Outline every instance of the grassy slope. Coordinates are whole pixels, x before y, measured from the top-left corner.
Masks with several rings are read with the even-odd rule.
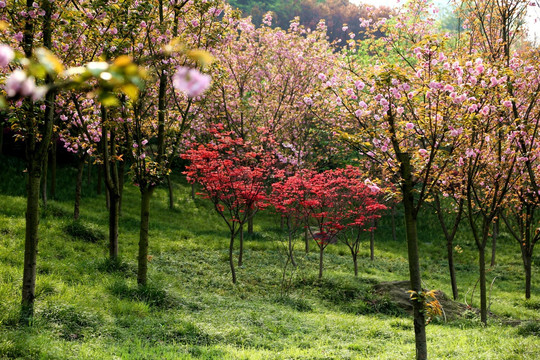
[[[136,262],[139,196],[136,187],[127,184],[120,227],[120,251],[124,260],[119,267],[106,262],[106,242],[107,216],[103,196],[97,196],[92,187],[85,187],[80,224],[74,226],[71,220],[74,169],[64,168],[60,171],[58,201],[52,202],[43,215],[40,226],[41,239],[38,264],[36,319],[32,328],[20,328],[17,324],[21,279],[24,230],[24,207],[22,165],[13,159],[0,158],[0,333],[0,358],[53,359],[398,359],[414,357],[414,338],[411,321],[386,299],[371,294],[370,287],[374,282],[407,279],[405,241],[391,242],[389,220],[385,219],[377,232],[376,261],[368,260],[368,245],[361,252],[359,279],[354,278],[348,249],[340,245],[328,249],[324,282],[317,282],[317,253],[296,252],[299,267],[286,281],[286,296],[281,296],[285,246],[279,241],[279,225],[273,216],[260,214],[255,221],[255,236],[246,242],[245,265],[239,271],[239,285],[232,285],[227,260],[227,230],[205,201],[190,199],[188,186],[176,184],[176,209],[171,212],[166,207],[166,192],[161,188],[155,194],[151,208],[150,287],[141,291],[136,285]],[[540,337],[528,334],[525,327],[510,327],[493,320],[488,328],[482,328],[475,316],[448,324],[440,322],[428,326],[429,351],[432,359],[540,359]],[[500,240],[497,266],[487,275],[490,282],[496,275],[491,298],[491,310],[499,316],[520,319],[540,319],[540,256],[536,253],[533,276],[533,298],[527,302],[523,300],[522,269],[517,247],[507,235]],[[433,216],[426,214],[420,228],[423,274],[427,286],[450,293],[442,240]],[[472,288],[476,280],[476,251],[465,229],[457,241],[464,251],[456,255],[458,284],[463,295]],[[398,227],[398,236],[403,237],[403,229]]]

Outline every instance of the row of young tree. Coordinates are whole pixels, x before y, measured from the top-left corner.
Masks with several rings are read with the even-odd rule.
[[[181,155],[190,162],[186,175],[198,183],[231,229],[229,257],[234,282],[235,274],[232,253],[234,241],[259,208],[272,204],[285,220],[291,239],[298,228],[306,228],[319,245],[321,277],[323,250],[339,236],[347,242],[354,260],[359,236],[384,207],[370,191],[383,183],[396,188],[396,199],[404,209],[414,316],[417,358],[427,359],[425,307],[427,300],[422,288],[417,233],[420,210],[428,204],[436,207],[447,242],[449,267],[454,297],[458,298],[453,259],[453,240],[463,219],[467,219],[478,249],[482,322],[487,323],[485,250],[489,241],[495,242],[501,219],[519,244],[526,276],[526,297],[530,297],[532,252],[540,232],[536,231],[536,210],[540,200],[537,131],[540,117],[537,101],[540,79],[537,51],[526,44],[522,25],[529,2],[518,0],[472,0],[458,3],[462,32],[451,34],[438,31],[433,8],[427,0],[411,0],[390,18],[380,18],[376,12],[359,20],[363,40],[343,24],[341,30],[348,35],[347,46],[338,51],[328,42],[324,21],[311,30],[294,19],[286,29],[272,28],[272,14],[265,15],[259,28],[222,1],[111,1],[43,2],[8,1],[8,5],[0,8],[2,45],[0,53],[9,124],[26,146],[28,186],[27,225],[23,283],[23,320],[33,315],[38,228],[39,188],[49,150],[57,137],[80,161],[75,216],[80,205],[80,185],[85,162],[95,161],[103,168],[109,206],[109,255],[113,261],[118,258],[118,222],[126,162],[141,194],[141,215],[137,282],[143,287],[147,282],[149,206],[154,188],[169,179],[172,160]],[[344,166],[352,163],[361,171]],[[14,56],[11,49],[23,50]]]

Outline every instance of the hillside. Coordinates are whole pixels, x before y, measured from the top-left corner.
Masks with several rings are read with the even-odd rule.
[[[107,225],[104,196],[95,194],[96,179],[85,182],[80,222],[71,221],[74,169],[66,165],[60,169],[58,198],[42,210],[37,282],[36,316],[32,327],[20,327],[18,321],[24,228],[24,165],[16,158],[0,157],[0,171],[7,180],[0,185],[0,353],[2,359],[409,359],[414,355],[414,336],[411,319],[387,296],[374,291],[373,286],[383,281],[406,280],[408,272],[403,230],[399,224],[397,242],[391,239],[390,218],[383,219],[376,233],[375,261],[369,261],[369,245],[365,243],[360,254],[360,275],[354,278],[349,250],[340,244],[329,247],[325,260],[325,275],[322,281],[317,280],[318,256],[313,243],[311,252],[305,255],[300,239],[296,244],[297,269],[285,268],[286,250],[278,220],[269,211],[256,216],[254,234],[246,239],[244,266],[238,269],[238,285],[232,285],[227,260],[227,229],[206,201],[190,198],[190,188],[178,177],[175,182],[176,208],[168,211],[166,189],[156,191],[151,214],[149,287],[139,289],[136,284],[136,258],[138,235],[139,194],[136,187],[127,184],[120,226],[120,250],[122,261],[116,265],[107,261],[106,231]],[[533,282],[533,299],[523,301],[521,261],[514,242],[502,235],[496,266],[489,272],[488,279],[492,284],[490,325],[484,329],[473,311],[465,311],[459,319],[447,322],[438,318],[428,326],[428,344],[433,359],[536,359],[540,357],[539,322],[516,321],[538,319],[540,304],[538,281]],[[420,227],[423,275],[427,287],[450,292],[442,238],[431,215],[426,213]],[[457,240],[463,251],[456,255],[458,282],[462,296],[471,304],[471,293],[476,281],[475,246],[465,232]],[[478,306],[478,294],[476,290],[472,305]],[[533,280],[540,275],[535,266]],[[540,261],[539,255],[534,256],[535,265]]]

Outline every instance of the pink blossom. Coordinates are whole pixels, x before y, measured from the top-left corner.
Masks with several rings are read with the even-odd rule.
[[[144,146],[149,142],[147,141],[149,140],[145,139],[141,142],[142,146]]]
[[[413,124],[409,122],[409,123],[406,124],[406,129],[411,130],[414,128],[414,124]]]
[[[6,67],[14,58],[15,54],[13,50],[9,46],[4,44],[0,44],[0,67]]]
[[[30,96],[34,91],[36,87],[35,81],[33,77],[28,77],[24,71],[17,69],[10,74],[5,83],[5,90],[8,97],[23,96]]]
[[[425,149],[419,149],[418,151],[420,155],[424,157],[428,155],[428,151]]]
[[[512,106],[512,102],[508,100],[506,100],[502,102],[502,105],[508,108],[511,108]]]
[[[193,98],[201,95],[209,88],[211,81],[211,77],[208,75],[200,73],[198,70],[192,68],[184,67],[178,67],[176,73],[174,74],[172,79],[174,88],[185,93],[189,97]]]

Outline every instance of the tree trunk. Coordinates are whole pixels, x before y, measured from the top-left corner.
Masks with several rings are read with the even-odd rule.
[[[480,285],[481,315],[481,322],[485,325],[487,325],[487,300],[486,281],[485,258],[485,247],[479,247],[479,265]]]
[[[36,280],[36,267],[38,240],[39,208],[40,178],[39,169],[31,169],[38,164],[29,165],[28,173],[27,192],[26,221],[25,248],[24,257],[24,265],[22,291],[22,297],[21,320],[24,324],[28,324],[32,319],[34,311],[35,288]]]
[[[525,274],[525,295],[526,299],[530,299],[531,293],[531,277],[532,273],[531,268],[532,261],[531,260],[531,255],[527,254],[526,250],[522,248],[522,257],[524,266]]]
[[[106,209],[109,210],[110,210],[111,206],[111,192],[107,186],[105,187],[106,205]]]
[[[392,229],[392,237],[393,241],[395,241],[397,240],[396,231],[396,224],[395,220],[396,210],[396,206],[397,205],[393,204],[391,210]]]
[[[74,212],[73,218],[76,220],[79,219],[80,211],[80,205],[82,189],[83,173],[83,171],[85,163],[86,156],[83,156],[85,157],[79,159],[79,162],[77,168],[77,173],[75,193]]]
[[[352,248],[351,251],[353,260],[354,268],[354,273],[355,277],[358,277],[358,270],[357,255],[358,255]]]
[[[496,263],[496,245],[499,232],[499,219],[497,219],[493,224],[492,244],[491,259],[490,266],[493,267]]]
[[[308,254],[309,252],[309,231],[307,227],[306,226],[304,233],[305,249],[305,253]]]
[[[119,165],[118,178],[119,182],[118,186],[119,190],[119,216],[123,215],[122,214],[122,209],[123,193],[125,177],[125,161],[120,161]]]
[[[45,157],[44,157],[42,166],[40,182],[41,182],[40,186],[42,202],[43,202],[43,206],[46,207],[47,205],[47,187],[48,165],[48,151],[46,151]]]
[[[235,285],[236,283],[236,275],[233,258],[234,235],[234,231],[232,228],[231,231],[231,235],[229,249],[229,262],[232,275],[232,281]]]
[[[169,201],[169,210],[173,210],[174,208],[174,196],[172,183],[169,175],[166,176],[167,180],[168,189]]]
[[[320,246],[319,269],[319,279],[322,279],[323,275],[323,261],[324,247]]]
[[[243,263],[243,254],[244,244],[244,240],[243,223],[242,225],[241,223],[239,232],[240,238],[240,245],[238,261],[238,266],[241,267]]]
[[[117,260],[118,256],[118,239],[119,217],[119,196],[113,191],[107,191],[110,206],[109,211],[109,256],[111,260]]]
[[[191,186],[191,196],[192,200],[195,200],[195,192],[196,194],[195,187],[195,183],[192,183]]]
[[[140,224],[139,250],[138,255],[138,272],[137,281],[139,285],[143,286],[147,285],[148,254],[149,232],[149,222],[150,200],[153,192],[153,188],[145,189],[141,188],[141,201]]]
[[[406,153],[400,153],[399,157],[401,161],[401,174],[403,181],[402,190],[405,220],[409,267],[411,289],[419,294],[422,290],[421,275],[419,259],[418,239],[417,232],[417,222],[414,205],[414,188],[412,180],[412,169],[410,163],[410,155]],[[427,347],[425,321],[423,303],[419,301],[412,301],[413,305],[416,354],[416,360],[422,360],[427,359]]]
[[[372,262],[374,259],[374,228],[370,233],[370,258]],[[372,220],[372,227],[373,229],[376,225],[376,224],[375,220]]]
[[[253,235],[253,217],[254,219],[253,209],[252,211],[251,209],[247,211],[249,211],[248,224],[248,233],[249,235]]]
[[[3,151],[4,135],[4,123],[2,122],[0,122],[0,155],[3,155]]]
[[[50,196],[53,200],[56,199],[56,193],[57,171],[57,152],[56,135],[53,139],[51,146],[51,157],[50,161],[51,167],[51,179],[50,192]]]
[[[451,238],[447,239],[447,252],[449,269],[451,281],[452,290],[453,298],[454,300],[458,300],[458,291],[455,271],[453,253],[453,242]]]

